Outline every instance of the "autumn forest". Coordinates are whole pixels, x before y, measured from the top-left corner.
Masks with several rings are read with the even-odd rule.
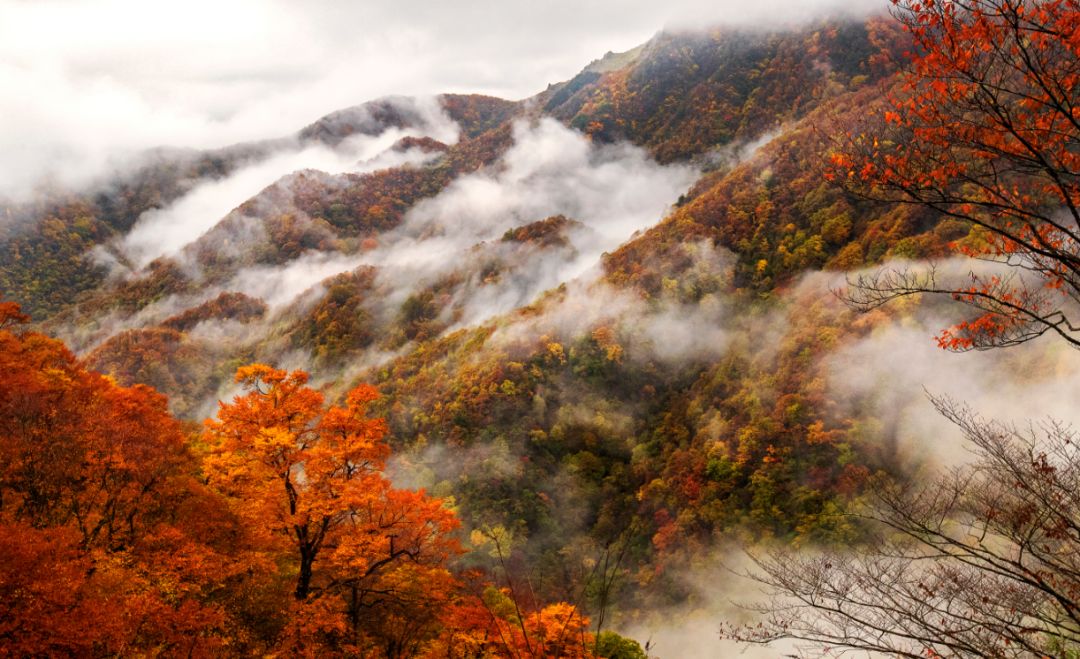
[[[109,134],[109,116],[143,107],[108,91],[134,64],[97,86],[72,86],[84,113],[21,113],[0,143],[23,171],[47,161],[32,184],[0,161],[0,321],[0,657],[342,656],[447,659],[757,657],[1080,657],[1080,277],[1080,0],[892,0],[768,19],[673,22],[636,48],[607,54],[523,101],[481,94],[389,95],[333,112],[299,129],[192,149],[194,114],[171,123],[159,108]],[[206,81],[248,93],[294,83],[290,73],[247,85],[213,60]],[[54,150],[31,129],[70,119],[78,130],[42,133],[71,144]],[[194,73],[185,72],[187,103],[235,102],[202,94]],[[471,76],[463,37],[459,78],[438,74],[452,87]],[[508,72],[541,58],[523,43]],[[385,66],[404,86],[416,62]],[[30,22],[34,8],[0,8]],[[476,68],[494,82],[500,67]],[[1,60],[0,80],[17,78]]]

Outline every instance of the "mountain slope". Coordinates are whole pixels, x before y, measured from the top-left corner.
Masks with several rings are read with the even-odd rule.
[[[568,599],[566,567],[617,544],[627,548],[622,576],[671,598],[685,596],[667,570],[737,530],[801,541],[848,539],[859,533],[834,515],[859,495],[873,469],[889,468],[896,428],[874,422],[872,407],[837,405],[832,360],[844,344],[860,341],[894,320],[884,313],[858,319],[832,299],[820,270],[850,270],[891,257],[932,257],[963,234],[954,226],[909,209],[881,207],[849,196],[826,180],[832,130],[868,124],[894,83],[891,61],[906,43],[889,21],[829,21],[789,31],[663,33],[633,52],[603,58],[572,79],[521,103],[476,96],[442,96],[434,103],[391,98],[327,115],[287,140],[178,159],[118,181],[122,204],[106,192],[69,196],[19,212],[27,217],[0,242],[0,285],[49,329],[75,344],[91,365],[125,383],[146,382],[169,394],[173,411],[195,419],[212,413],[237,365],[255,360],[310,370],[334,394],[361,380],[377,383],[399,456],[398,479],[456,498],[468,526],[505,529],[539,575],[538,596]],[[132,238],[169,221],[199,226],[167,246]]]
[[[878,82],[893,72],[892,58],[900,54],[904,40],[894,21],[872,18],[866,21],[826,21],[792,30],[748,30],[721,28],[700,32],[663,32],[628,56],[610,56],[593,64],[568,82],[553,87],[536,97],[546,111],[599,140],[627,140],[646,147],[661,163],[705,155],[720,145],[753,141],[785,124],[799,119],[839,94]]]

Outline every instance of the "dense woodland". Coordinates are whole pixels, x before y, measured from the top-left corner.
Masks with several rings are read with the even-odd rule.
[[[0,545],[0,656],[112,656],[647,657],[665,650],[620,634],[724,584],[689,584],[686,575],[742,543],[771,599],[758,606],[764,627],[717,619],[727,637],[752,644],[796,638],[811,657],[827,646],[913,656],[1078,656],[1077,446],[1066,423],[1032,433],[987,421],[958,401],[931,399],[975,448],[972,464],[937,482],[932,458],[914,452],[902,410],[927,394],[883,376],[850,390],[852,350],[902,328],[931,326],[924,340],[953,352],[1014,346],[1042,337],[1076,345],[1080,177],[1080,6],[1074,0],[926,2],[863,19],[829,19],[793,28],[664,32],[630,53],[610,54],[525,102],[456,94],[438,97],[441,116],[459,129],[452,144],[427,136],[423,112],[403,99],[385,99],[328,115],[290,137],[206,152],[158,150],[143,165],[89,191],[45,190],[34,203],[6,206],[0,229]],[[288,172],[177,250],[140,265],[123,242],[143,218],[282,149],[314,144],[331,148],[390,131],[403,132],[390,150],[406,163],[360,173]],[[557,172],[577,167],[595,188],[644,171],[677,192],[665,212],[641,226],[614,225]],[[1017,382],[1044,382],[1061,355],[1050,349],[999,360]],[[509,206],[488,219],[475,191],[501,187],[574,202]],[[581,158],[526,163],[529,140],[549,140]],[[947,504],[906,488],[924,481],[953,496]],[[1001,609],[965,599],[974,592],[994,593]],[[415,255],[433,245],[444,251],[430,263]],[[985,544],[955,532],[981,526]]]

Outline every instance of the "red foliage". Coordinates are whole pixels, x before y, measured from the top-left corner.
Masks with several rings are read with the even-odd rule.
[[[1080,1],[967,0],[963,2],[894,0],[897,14],[917,44],[901,88],[892,95],[880,126],[871,132],[852,135],[843,149],[832,157],[835,178],[863,188],[864,193],[925,208],[975,227],[972,237],[954,246],[961,254],[1001,264],[1009,276],[972,272],[971,285],[959,287],[930,278],[905,278],[868,281],[868,307],[898,296],[924,292],[946,293],[976,309],[976,316],[940,334],[939,345],[952,350],[982,349],[1016,344],[1050,332],[1080,347],[1069,299],[1080,295],[1080,150],[1080,131],[1075,104],[1080,82]]]
[[[264,302],[239,292],[223,292],[215,298],[167,319],[162,323],[162,327],[179,331],[187,331],[204,321],[212,319],[231,320],[246,322],[262,317],[267,312],[267,306]]]

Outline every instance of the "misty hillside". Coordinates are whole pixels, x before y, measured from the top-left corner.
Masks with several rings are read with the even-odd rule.
[[[1078,370],[1057,348],[1031,344],[1005,354],[966,353],[939,369],[934,336],[963,311],[949,298],[911,297],[859,314],[836,293],[854,273],[885,264],[948,260],[958,247],[985,245],[985,235],[922,205],[875,202],[833,181],[838,135],[884,130],[890,96],[905,93],[899,68],[912,39],[889,15],[818,21],[795,28],[671,29],[625,53],[609,53],[530,98],[514,101],[479,95],[383,98],[331,112],[292,133],[207,151],[165,146],[119,164],[86,188],[43,187],[31,201],[6,201],[0,210],[0,291],[29,315],[33,328],[67,343],[83,367],[121,386],[147,385],[168,397],[168,409],[190,433],[242,390],[232,376],[247,363],[307,371],[329,401],[345,404],[347,392],[366,382],[379,390],[370,413],[386,419],[391,455],[386,468],[393,485],[447,498],[461,523],[468,567],[504,570],[535,605],[564,600],[642,642],[656,632],[660,656],[682,656],[686,641],[665,627],[663,611],[715,612],[726,592],[713,560],[738,540],[800,547],[859,543],[867,529],[843,514],[861,504],[882,473],[917,480],[924,469],[955,460],[957,429],[934,413],[925,393],[957,396],[999,416],[1020,420],[1036,399],[1041,414],[1071,415]],[[479,538],[505,543],[506,557]]]
[[[761,532],[825,537],[852,532],[824,521],[882,461],[898,430],[877,421],[872,407],[837,410],[829,395],[829,358],[888,319],[856,322],[824,292],[828,284],[798,283],[803,272],[856,268],[894,256],[912,258],[939,254],[956,231],[911,211],[862,203],[825,182],[827,141],[822,126],[855,124],[888,88],[892,68],[880,45],[903,49],[902,33],[884,18],[858,22],[820,23],[790,33],[722,29],[704,33],[663,33],[628,54],[605,56],[569,80],[519,103],[484,97],[389,98],[331,113],[290,136],[203,153],[162,150],[88,194],[58,194],[31,207],[16,208],[3,245],[3,288],[46,329],[66,339],[97,370],[168,393],[173,411],[194,418],[207,417],[229,392],[234,365],[251,360],[307,369],[338,392],[357,380],[378,383],[394,440],[426,487],[459,498],[466,521],[516,527],[538,562],[579,536],[608,543],[638,518],[636,560],[660,568],[669,552],[681,554],[727,528],[749,522]]]

